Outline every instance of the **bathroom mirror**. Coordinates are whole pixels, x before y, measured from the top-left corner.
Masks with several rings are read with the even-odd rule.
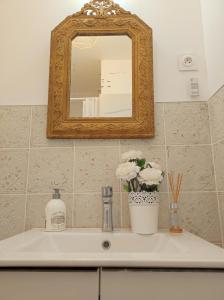
[[[48,138],[149,138],[154,136],[154,111],[153,88],[152,47],[152,29],[136,16],[125,10],[111,0],[94,0],[84,5],[80,12],[68,17],[52,31],[48,111],[48,123],[47,134]]]
[[[70,107],[70,117],[91,117],[95,118],[100,117],[132,117],[132,40],[126,35],[97,35],[95,36],[78,36],[73,39],[72,44],[71,67]]]

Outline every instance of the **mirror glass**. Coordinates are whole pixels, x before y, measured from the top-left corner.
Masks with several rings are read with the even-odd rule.
[[[79,117],[91,118],[98,117],[110,118],[113,117],[132,117],[132,40],[126,35],[121,35],[99,36],[96,35],[92,36],[78,36],[73,39],[72,44],[71,78],[70,99],[70,117],[74,118]]]

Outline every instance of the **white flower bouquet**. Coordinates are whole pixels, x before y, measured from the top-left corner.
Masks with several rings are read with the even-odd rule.
[[[141,151],[136,151],[132,150],[127,152],[122,155],[122,163],[118,167],[116,171],[116,176],[125,182],[124,187],[125,191],[130,192],[143,192],[141,191],[149,192],[153,192],[158,191],[158,187],[160,183],[161,183],[163,179],[165,174],[157,163],[153,162],[147,162],[143,156]]]

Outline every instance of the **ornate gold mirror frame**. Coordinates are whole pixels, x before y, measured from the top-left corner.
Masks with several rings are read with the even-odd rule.
[[[47,134],[48,138],[142,138],[149,138],[154,136],[154,110],[153,87],[153,65],[152,42],[152,31],[150,27],[144,23],[141,19],[120,7],[120,6],[109,0],[92,0],[81,9],[81,11],[69,16],[52,31],[51,44],[50,76],[49,83],[48,122]],[[71,45],[74,38],[79,35],[127,35],[132,39],[133,55],[133,87],[132,106],[133,110],[132,117],[124,118],[70,118],[69,113],[71,70]]]

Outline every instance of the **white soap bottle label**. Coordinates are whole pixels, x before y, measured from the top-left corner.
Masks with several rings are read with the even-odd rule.
[[[66,218],[66,209],[65,204],[60,198],[60,194],[58,189],[55,189],[55,193],[53,195],[53,199],[52,199],[48,202],[45,210],[46,214],[46,231],[61,231],[65,230]]]

